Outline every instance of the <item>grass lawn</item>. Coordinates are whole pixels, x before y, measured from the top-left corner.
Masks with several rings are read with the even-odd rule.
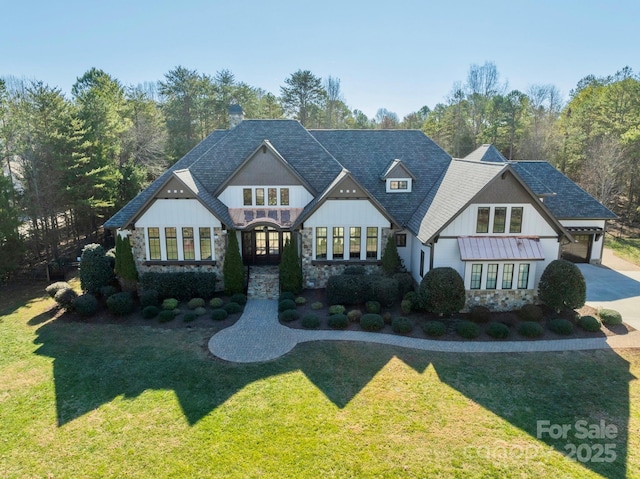
[[[616,255],[624,259],[637,265],[640,265],[640,238],[621,238],[617,239],[609,236],[605,237],[605,246],[612,249]]]
[[[319,342],[302,344],[280,360],[253,365],[230,364],[214,359],[205,348],[212,331],[202,328],[167,330],[153,327],[69,322],[52,316],[54,304],[38,287],[0,292],[0,478],[135,477],[343,478],[380,477],[640,477],[640,389],[635,378],[640,375],[640,350],[480,355],[431,353],[362,343]],[[614,425],[618,431],[610,438],[578,439],[575,424],[582,419],[587,426]],[[537,439],[537,420],[570,427],[566,438],[553,439],[546,433]],[[574,447],[582,462],[564,457]]]

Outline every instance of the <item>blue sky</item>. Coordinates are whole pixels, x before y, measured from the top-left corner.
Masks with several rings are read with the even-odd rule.
[[[382,106],[402,117],[412,111],[444,101],[455,81],[464,81],[470,65],[493,61],[511,89],[525,90],[532,84],[555,84],[565,98],[580,79],[589,74],[605,77],[628,65],[636,71],[640,71],[640,3],[636,0],[564,0],[404,1],[325,1],[312,3],[301,0],[242,1],[164,0],[54,1],[15,0],[0,7],[3,20],[0,30],[0,75],[39,79],[68,93],[76,79],[91,67],[101,68],[126,85],[161,80],[166,72],[178,65],[213,75],[217,70],[228,69],[240,80],[278,95],[286,77],[298,69],[308,69],[319,77],[338,76],[348,106],[363,110],[370,118]]]

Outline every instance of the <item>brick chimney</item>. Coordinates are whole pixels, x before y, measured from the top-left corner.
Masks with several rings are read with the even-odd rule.
[[[229,121],[229,128],[233,128],[243,121],[244,117],[244,112],[239,104],[231,104],[228,109]]]

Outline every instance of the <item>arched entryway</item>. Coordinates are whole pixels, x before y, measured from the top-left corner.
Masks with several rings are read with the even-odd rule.
[[[288,231],[281,231],[272,226],[258,226],[251,230],[242,231],[242,251],[243,263],[246,265],[276,265],[280,263],[282,249],[286,241],[292,234]]]

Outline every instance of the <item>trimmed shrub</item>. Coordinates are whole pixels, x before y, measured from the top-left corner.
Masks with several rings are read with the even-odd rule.
[[[296,320],[299,316],[298,312],[294,309],[289,309],[282,311],[280,314],[280,319],[285,322],[290,322]]]
[[[471,321],[465,320],[461,320],[463,321],[458,322],[456,326],[456,333],[463,338],[468,339],[473,339],[479,336],[480,332],[479,326],[475,323]]]
[[[531,321],[540,322],[544,319],[543,313],[540,307],[536,305],[530,304],[524,304],[517,312],[518,317],[523,321]]]
[[[395,235],[391,234],[388,238],[381,259],[381,265],[384,272],[389,275],[397,272],[401,269],[402,262],[397,250]]]
[[[213,308],[220,308],[224,303],[224,302],[221,298],[217,297],[214,297],[209,301],[209,305]]]
[[[281,301],[280,301],[278,305],[278,312],[282,312],[286,310],[295,310],[297,306],[294,300],[286,299]]]
[[[379,314],[381,310],[381,306],[379,302],[375,301],[367,301],[365,305],[367,313],[370,313]]]
[[[172,321],[175,317],[174,311],[170,310],[163,310],[159,312],[158,318],[159,322],[163,323],[166,322]]]
[[[359,322],[361,317],[362,317],[362,311],[358,309],[355,309],[350,311],[346,314],[350,322]]]
[[[144,319],[151,319],[157,317],[160,311],[158,307],[153,305],[149,305],[149,306],[144,307],[142,311],[142,315]]]
[[[427,311],[442,315],[449,315],[460,310],[465,306],[466,298],[463,279],[455,269],[448,267],[439,267],[431,270],[424,276],[421,282],[418,295],[421,306]]]
[[[59,306],[67,310],[73,310],[73,306],[76,299],[78,295],[73,289],[70,288],[66,289],[61,289],[56,292],[54,296],[54,299]]]
[[[229,315],[239,313],[242,311],[242,305],[241,307],[238,303],[230,302],[222,306],[222,310],[223,308]]]
[[[412,304],[410,300],[405,300],[407,299],[403,300],[402,300],[400,305],[402,313],[404,314],[408,314],[411,313],[412,309]]]
[[[344,274],[329,277],[326,290],[327,300],[332,304],[345,304],[350,305],[355,304],[359,304],[365,301],[365,298],[369,288],[370,280],[370,276],[349,274]]]
[[[279,296],[279,301],[288,300],[295,300],[296,296],[295,294],[291,292],[285,291],[286,292],[281,292]]]
[[[324,306],[322,302],[315,302],[311,304],[311,309],[314,310],[318,310],[323,308]]]
[[[193,298],[188,302],[187,307],[192,310],[193,310],[199,307],[204,307],[206,303],[204,299],[202,298]]]
[[[565,260],[559,259],[551,262],[545,269],[540,279],[538,287],[538,296],[540,300],[557,312],[564,308],[575,309],[581,308],[585,304],[586,298],[586,283],[580,270],[575,264]]]
[[[234,302],[242,306],[246,304],[247,302],[247,297],[245,294],[241,293],[236,293],[230,297],[230,302]]]
[[[302,290],[303,276],[300,261],[298,255],[298,251],[296,239],[296,235],[292,234],[286,241],[283,247],[281,261],[279,267],[279,277],[282,290],[292,292],[296,294],[300,293]]]
[[[328,327],[335,329],[343,329],[347,327],[349,323],[347,316],[343,314],[334,314],[328,317]]]
[[[98,294],[101,287],[109,285],[114,275],[112,266],[103,247],[98,244],[89,244],[84,247],[81,256],[79,272],[81,287],[82,291],[93,294]]]
[[[219,308],[218,309],[214,309],[211,313],[211,319],[217,321],[221,321],[227,318],[228,314],[226,310]]]
[[[171,311],[173,312],[174,316],[179,316],[182,312],[183,311],[179,308],[175,308],[175,309]]]
[[[143,308],[149,306],[159,306],[160,304],[158,293],[156,290],[145,290],[140,293],[139,299],[140,303]]]
[[[114,270],[122,289],[125,291],[135,291],[138,278],[138,273],[135,262],[129,237],[122,238],[118,234],[116,238],[115,259]]]
[[[387,307],[391,306],[398,300],[399,296],[398,283],[396,279],[389,277],[379,277],[369,276],[367,287],[365,291],[365,300],[378,302]]]
[[[153,290],[157,291],[160,298],[175,298],[179,300],[186,301],[192,298],[210,298],[215,294],[217,275],[212,272],[187,272],[165,273],[148,272],[141,275],[139,280],[142,291]]]
[[[373,313],[369,313],[363,315],[360,320],[360,325],[363,330],[372,332],[381,330],[384,326],[384,321],[381,315]]]
[[[420,306],[418,293],[414,291],[406,292],[403,298],[403,301],[407,301],[410,302],[411,307],[411,311],[415,311],[419,309]]]
[[[162,303],[161,308],[164,310],[173,310],[177,308],[178,304],[179,303],[177,299],[173,298],[166,298]]]
[[[352,265],[350,266],[346,266],[343,272],[343,275],[361,275],[359,276],[365,275],[366,272],[364,266],[356,265]]]
[[[503,339],[508,337],[510,332],[508,326],[502,323],[496,322],[492,322],[487,326],[486,333],[492,337],[498,339]]]
[[[295,300],[294,300],[297,305],[302,305],[306,304],[306,298],[302,296],[298,296],[300,297],[296,297]]]
[[[314,315],[307,315],[302,318],[301,323],[303,328],[308,329],[315,329],[319,327],[320,325],[320,320],[318,316]]]
[[[79,296],[75,299],[73,303],[74,309],[78,314],[84,317],[89,317],[93,315],[97,312],[98,306],[98,302],[95,296],[90,294],[84,294]]]
[[[543,327],[538,322],[532,321],[523,321],[518,328],[518,333],[524,337],[533,338],[540,337],[543,333]]]
[[[413,327],[413,324],[411,320],[405,317],[397,317],[392,320],[391,326],[392,324],[392,329],[395,333],[402,334],[406,334],[412,331]]]
[[[115,288],[117,287],[111,285],[107,285],[100,288],[100,293],[105,299],[118,292],[119,292],[118,288]]]
[[[599,320],[591,315],[587,315],[582,317],[578,320],[578,324],[583,330],[591,332],[596,332],[601,330],[601,324]]]
[[[383,320],[385,324],[390,325],[392,322],[392,314],[389,312],[384,312],[386,313],[382,314]]]
[[[123,316],[132,313],[135,307],[132,294],[129,292],[121,292],[113,295],[108,298],[106,302],[107,307],[110,312],[115,315],[119,316]]]
[[[394,273],[393,278],[398,282],[398,292],[399,298],[405,298],[405,295],[410,292],[415,292],[415,283],[413,278],[410,273],[406,272],[401,273]]]
[[[56,293],[60,290],[68,289],[72,289],[69,283],[60,281],[61,282],[55,282],[49,285],[45,288],[45,290],[50,297],[53,298],[55,297]]]
[[[186,322],[190,322],[194,321],[197,317],[198,315],[193,311],[188,311],[183,317],[183,321]]]
[[[203,307],[198,307],[192,312],[194,312],[196,316],[202,316],[206,314],[207,310]]]
[[[229,230],[227,236],[227,244],[223,267],[223,271],[224,285],[226,294],[231,295],[242,292],[244,285],[244,268],[240,254],[236,231],[234,230]]]
[[[423,323],[422,326],[423,331],[429,336],[434,337],[438,337],[444,335],[446,331],[446,327],[444,323],[439,321],[430,320]]]
[[[476,323],[486,323],[490,321],[492,316],[491,311],[485,306],[478,305],[471,308],[469,316],[470,320]]]
[[[346,311],[346,308],[342,305],[331,305],[328,310],[329,314],[329,315],[342,314]]]
[[[554,318],[549,321],[548,325],[550,330],[558,334],[565,335],[570,335],[573,331],[573,323],[567,319],[559,318]]]
[[[598,315],[603,324],[608,325],[606,326],[613,325],[617,325],[622,324],[622,316],[618,311],[610,309],[601,309],[598,311]]]

